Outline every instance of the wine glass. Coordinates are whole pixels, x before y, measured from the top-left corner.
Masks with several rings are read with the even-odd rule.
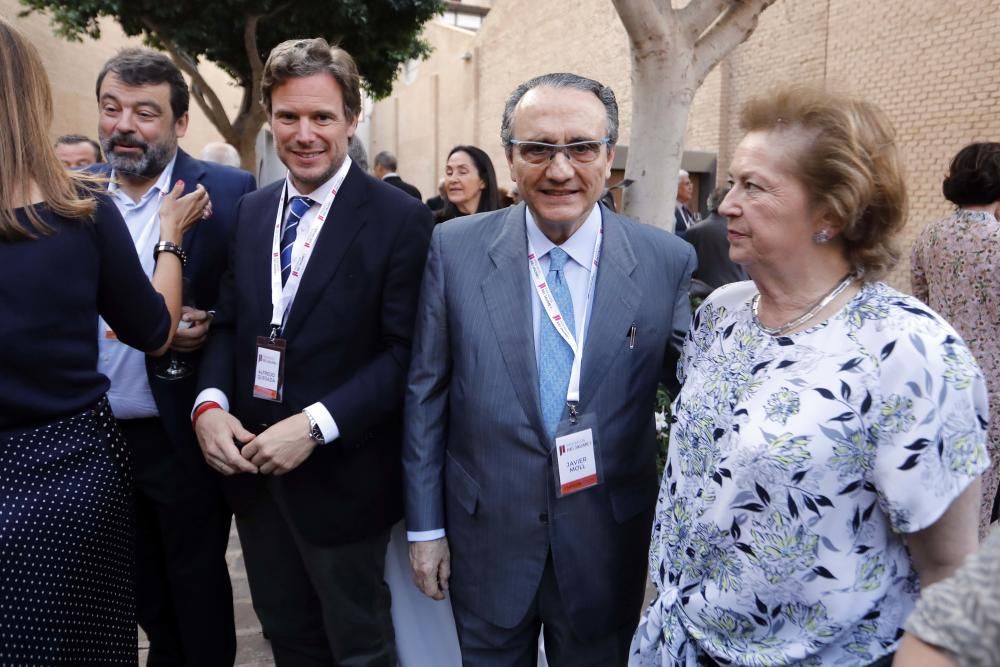
[[[190,376],[194,373],[194,367],[189,363],[179,359],[176,351],[171,348],[169,352],[170,356],[169,364],[161,368],[154,372],[155,377],[168,381],[174,381],[186,378]],[[190,281],[187,277],[182,280],[182,304],[185,306],[195,306],[194,300],[191,294]],[[191,327],[193,323],[181,320],[178,325],[178,330]]]

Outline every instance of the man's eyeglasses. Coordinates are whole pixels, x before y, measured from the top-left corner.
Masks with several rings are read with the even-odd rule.
[[[564,153],[570,161],[581,164],[593,162],[601,153],[601,147],[611,143],[608,137],[598,140],[573,142],[566,144],[554,144],[536,141],[525,141],[510,139],[509,144],[514,147],[521,159],[531,164],[539,165],[548,163],[560,152]]]

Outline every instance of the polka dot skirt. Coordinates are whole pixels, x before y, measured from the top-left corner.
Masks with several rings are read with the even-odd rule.
[[[133,533],[130,494],[131,462],[106,400],[102,400],[93,410],[36,429],[0,435],[0,667],[33,665],[137,665],[137,641],[133,576]]]

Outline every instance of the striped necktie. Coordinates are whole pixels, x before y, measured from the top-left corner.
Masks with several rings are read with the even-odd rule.
[[[280,241],[280,253],[282,286],[286,283],[290,274],[292,258],[292,252],[297,233],[297,229],[302,217],[315,203],[312,199],[304,196],[296,196],[291,198],[290,209]]]

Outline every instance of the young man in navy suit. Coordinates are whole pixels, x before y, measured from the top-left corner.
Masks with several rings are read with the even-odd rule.
[[[232,665],[235,657],[235,635],[231,589],[225,558],[231,515],[223,499],[220,477],[201,462],[189,415],[200,351],[211,324],[210,309],[214,307],[235,219],[235,205],[242,195],[255,189],[254,178],[247,172],[195,160],[178,148],[177,141],[187,131],[189,90],[179,70],[165,55],[146,49],[124,49],[107,62],[99,75],[96,88],[99,110],[99,139],[109,162],[91,168],[110,177],[108,189],[131,233],[141,262],[148,275],[152,272],[162,196],[179,186],[187,194],[179,200],[185,205],[202,207],[203,220],[185,235],[182,247],[187,256],[184,272],[186,305],[182,325],[175,338],[172,353],[156,360],[120,343],[104,321],[99,324],[100,370],[111,379],[110,404],[130,447],[134,462],[137,569],[137,616],[150,641],[148,665]],[[169,380],[163,370],[173,357],[192,371],[188,376]]]
[[[243,548],[254,606],[279,665],[396,665],[396,653],[388,590],[383,574],[390,527],[402,517],[400,451],[402,406],[419,285],[432,226],[431,212],[422,202],[363,173],[346,154],[361,111],[360,77],[351,55],[319,38],[285,41],[271,52],[263,72],[262,92],[278,154],[288,169],[288,177],[241,200],[233,253],[201,373],[193,417],[205,460],[225,476]]]

